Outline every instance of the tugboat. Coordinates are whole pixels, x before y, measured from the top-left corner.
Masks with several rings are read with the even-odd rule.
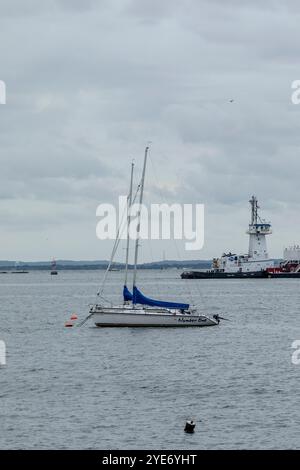
[[[279,265],[279,266],[267,268],[266,273],[267,271],[267,277],[272,278],[300,278],[300,245],[296,245],[284,250],[283,261]]]
[[[274,261],[269,258],[267,249],[266,236],[272,233],[271,224],[260,218],[258,214],[259,205],[256,197],[253,195],[249,202],[251,207],[251,219],[247,233],[249,236],[249,247],[248,254],[242,255],[238,255],[230,252],[221,256],[221,258],[213,258],[211,270],[184,271],[181,275],[182,279],[239,278],[255,278],[268,277],[268,269],[274,268]]]

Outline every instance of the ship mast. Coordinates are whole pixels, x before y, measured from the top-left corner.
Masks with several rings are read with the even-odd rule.
[[[138,258],[138,252],[140,235],[141,215],[141,209],[143,201],[144,186],[145,176],[149,147],[147,146],[145,150],[145,152],[143,170],[141,182],[140,193],[139,204],[139,208],[137,216],[138,218],[137,230],[135,246],[134,270],[133,279],[133,293],[136,286],[137,268]]]
[[[128,272],[129,253],[130,233],[130,223],[131,217],[130,213],[132,202],[132,198],[133,178],[134,166],[134,162],[132,162],[131,167],[130,192],[129,190],[129,193],[127,203],[127,234],[126,255],[125,276],[125,280],[124,285],[127,286]]]
[[[257,198],[253,195],[249,202],[251,206],[251,225],[257,224],[258,222],[258,210],[259,208]]]

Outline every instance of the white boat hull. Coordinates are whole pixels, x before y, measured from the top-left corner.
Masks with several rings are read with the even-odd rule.
[[[184,314],[175,312],[173,313],[168,313],[167,311],[151,309],[150,312],[143,309],[125,309],[128,311],[125,311],[120,308],[98,307],[91,310],[94,322],[97,327],[184,327],[195,326],[199,327],[210,326],[217,326],[219,322],[203,315]]]

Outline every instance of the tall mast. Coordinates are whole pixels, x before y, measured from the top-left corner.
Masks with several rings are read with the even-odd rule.
[[[144,163],[142,177],[141,181],[140,194],[139,202],[138,219],[137,230],[135,246],[134,270],[133,279],[133,288],[135,287],[136,283],[137,269],[138,255],[139,241],[140,235],[141,213],[141,208],[143,201],[144,183],[145,179],[145,175],[147,160],[148,152],[149,148],[148,145],[145,149]]]
[[[132,203],[132,195],[133,179],[134,163],[132,160],[131,169],[130,189],[127,204],[127,235],[126,256],[125,276],[125,280],[124,285],[127,286],[128,271],[129,253],[129,246],[130,238],[129,240],[130,228],[130,219],[131,221],[130,211]]]

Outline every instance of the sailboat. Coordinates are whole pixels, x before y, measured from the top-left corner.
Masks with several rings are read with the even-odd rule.
[[[218,325],[220,320],[219,316],[215,315],[211,318],[198,313],[196,308],[191,308],[188,303],[172,302],[157,300],[145,296],[137,286],[137,271],[139,246],[141,215],[141,208],[143,201],[144,186],[147,161],[149,147],[147,146],[145,150],[143,169],[141,182],[139,188],[139,207],[137,215],[138,219],[135,246],[133,280],[133,287],[131,293],[127,286],[129,251],[129,238],[130,210],[132,203],[133,173],[134,163],[132,163],[131,170],[130,188],[127,206],[127,238],[126,257],[125,280],[123,291],[123,304],[117,306],[111,305],[104,305],[96,303],[90,307],[90,314],[86,319],[93,317],[94,324],[98,327],[179,327],[196,326],[201,327]],[[113,256],[115,249],[113,251],[110,264],[113,262]]]

